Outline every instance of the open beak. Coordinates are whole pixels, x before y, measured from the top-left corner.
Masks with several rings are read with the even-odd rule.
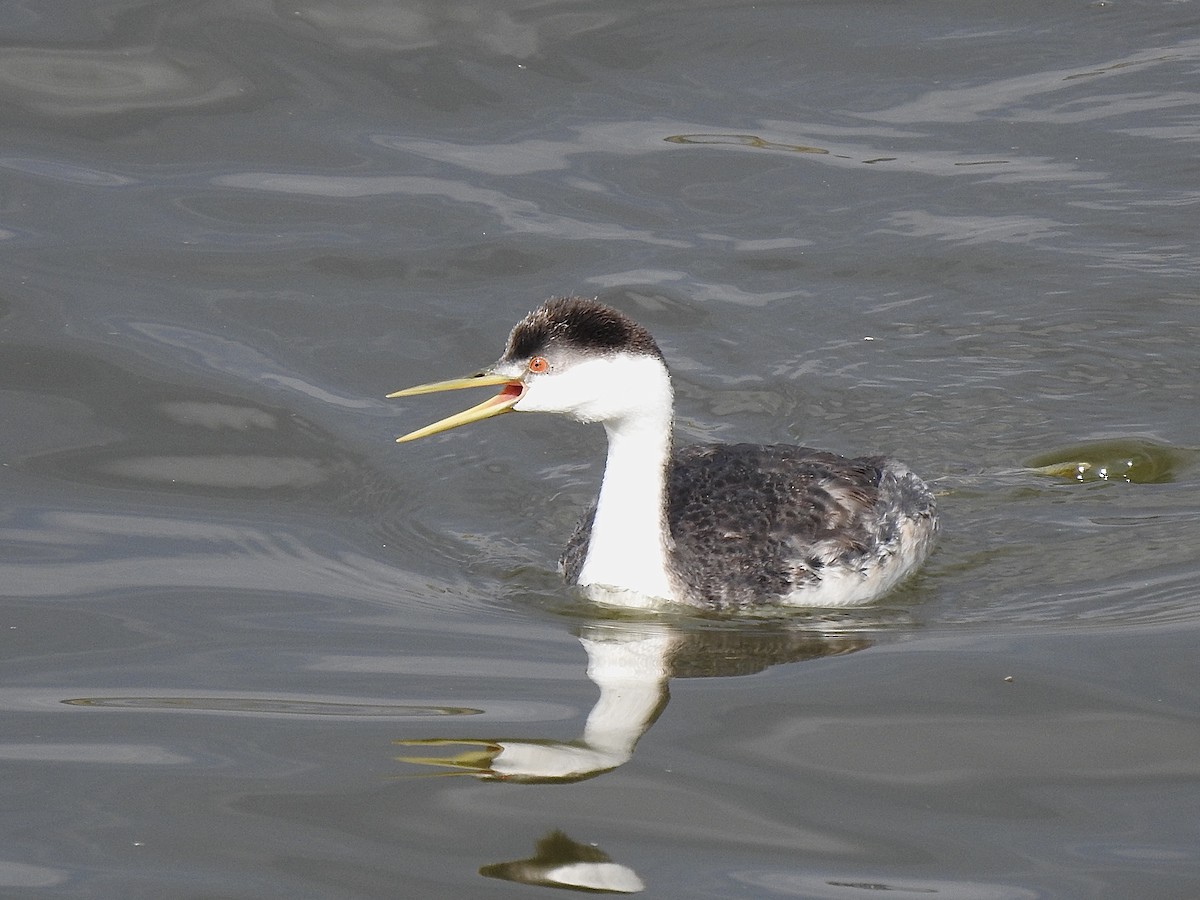
[[[524,385],[520,380],[497,374],[481,373],[475,376],[425,384],[387,394],[388,399],[438,392],[494,385],[504,385],[499,394],[473,407],[397,438],[398,443],[406,442],[425,437],[473,422],[510,412],[524,392]]]

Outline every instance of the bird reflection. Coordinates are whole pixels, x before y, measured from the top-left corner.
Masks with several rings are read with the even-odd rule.
[[[442,767],[446,774],[466,774],[487,780],[526,783],[564,783],[587,779],[619,767],[632,757],[636,744],[663,711],[669,699],[668,681],[673,677],[713,677],[752,674],[777,664],[847,653],[869,646],[870,641],[862,636],[778,627],[682,631],[661,623],[604,623],[587,624],[578,637],[588,657],[587,675],[599,688],[599,696],[588,716],[581,735],[573,739],[434,738],[396,741],[404,747],[462,748],[456,752],[433,756],[408,755],[397,757],[401,762]]]
[[[483,866],[479,871],[481,875],[524,884],[572,889],[592,893],[639,893],[646,887],[633,868],[616,862],[606,853],[593,845],[576,842],[558,829],[547,834],[536,843],[534,855],[529,858]]]
[[[568,783],[595,777],[629,762],[640,739],[664,710],[669,699],[668,682],[673,677],[725,677],[757,673],[773,665],[853,652],[871,645],[864,635],[777,625],[678,629],[664,623],[607,621],[587,624],[578,636],[588,658],[587,675],[600,691],[579,737],[572,739],[439,738],[396,741],[404,747],[460,748],[446,755],[400,756],[402,762],[439,767],[443,774],[464,774],[484,780],[514,783]],[[638,893],[645,887],[638,874],[594,845],[578,843],[559,830],[553,830],[537,841],[531,857],[481,866],[480,875],[522,883],[595,893]]]

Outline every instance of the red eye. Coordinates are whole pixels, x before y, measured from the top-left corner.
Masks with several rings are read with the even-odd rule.
[[[548,371],[550,367],[548,360],[544,357],[540,356],[536,356],[531,358],[528,364],[528,370],[533,373],[538,374],[543,373]]]

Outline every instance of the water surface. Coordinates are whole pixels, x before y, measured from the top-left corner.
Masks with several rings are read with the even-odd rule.
[[[0,704],[3,708],[0,884],[6,897],[526,897],[546,883],[668,897],[1180,898],[1200,891],[1198,678],[1200,501],[1196,220],[1200,41],[1190,3],[423,3],[9,4],[0,20],[0,417]],[[454,409],[461,397],[384,401],[389,390],[471,371],[497,357],[510,324],[547,296],[575,292],[616,303],[654,331],[676,375],[679,440],[786,441],[904,458],[940,492],[944,535],[924,574],[873,609],[742,622],[614,617],[580,602],[558,584],[553,560],[598,479],[603,435],[592,427],[517,415],[399,448],[392,437]]]

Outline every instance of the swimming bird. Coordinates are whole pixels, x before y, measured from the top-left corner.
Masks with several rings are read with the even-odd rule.
[[[648,331],[621,312],[588,298],[566,297],[549,300],[514,326],[500,360],[473,376],[420,385],[387,395],[391,398],[483,386],[501,386],[498,394],[474,407],[397,438],[404,443],[507,412],[550,412],[605,426],[608,442],[607,461],[597,501],[582,517],[559,563],[565,578],[601,603],[643,608],[678,603],[714,612],[748,611],[770,604],[824,607],[857,606],[876,600],[916,570],[928,555],[937,527],[936,503],[928,486],[902,463],[880,456],[854,458],[792,445],[720,444],[673,447],[673,389],[664,356]]]

